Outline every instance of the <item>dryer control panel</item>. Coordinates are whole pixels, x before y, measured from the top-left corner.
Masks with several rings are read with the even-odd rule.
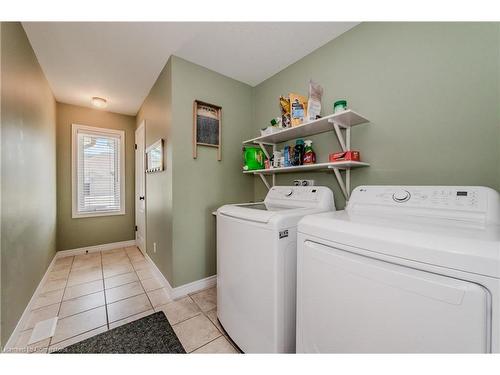
[[[353,191],[347,206],[347,210],[358,211],[388,213],[434,217],[493,223],[500,223],[500,201],[498,192],[490,188],[485,187],[451,186],[359,186]]]
[[[334,207],[333,192],[329,188],[322,186],[274,186],[269,191],[264,201],[267,206],[282,206],[298,208],[300,207],[309,208],[322,207],[333,211]]]

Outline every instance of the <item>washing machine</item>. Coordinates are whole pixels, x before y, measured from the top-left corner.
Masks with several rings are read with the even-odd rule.
[[[264,201],[259,203],[247,204],[225,205],[217,210],[217,315],[220,322],[230,337],[244,353],[282,353],[295,352],[296,265],[297,222],[306,215],[334,210],[333,192],[328,188],[319,186],[275,186],[270,189]]]
[[[297,333],[297,352],[306,353],[464,353],[468,352],[479,353],[500,352],[500,208],[498,192],[486,187],[414,186],[360,186],[354,190],[345,210],[305,217],[298,225]]]

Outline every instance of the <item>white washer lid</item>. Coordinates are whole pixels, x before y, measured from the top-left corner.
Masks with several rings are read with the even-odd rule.
[[[227,205],[220,207],[216,213],[240,219],[263,223],[269,223],[274,216],[278,219],[289,218],[289,225],[296,225],[299,217],[307,214],[311,214],[335,209],[333,197],[333,192],[329,188],[322,186],[274,186],[269,190],[264,202]]]
[[[248,220],[263,223],[268,223],[273,217],[282,212],[297,209],[296,207],[268,207],[263,203],[252,203],[250,204],[243,204],[227,205],[223,206],[218,209],[218,214],[221,214],[239,219]],[[266,209],[262,209],[261,206],[267,207]]]
[[[338,211],[306,216],[299,222],[298,231],[308,236],[312,236],[345,245],[359,248],[365,250],[429,264],[500,278],[500,225],[493,224],[481,226],[438,219],[376,216],[357,214],[344,211]]]

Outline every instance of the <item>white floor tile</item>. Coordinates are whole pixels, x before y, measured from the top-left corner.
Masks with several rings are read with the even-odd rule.
[[[50,280],[45,282],[41,289],[41,293],[58,290],[60,289],[64,289],[68,281],[59,279],[60,280]]]
[[[99,265],[94,267],[85,268],[81,269],[73,270],[69,274],[67,286],[72,286],[89,282],[102,279],[103,278],[102,269]]]
[[[194,302],[199,306],[202,311],[209,311],[215,308],[217,304],[217,298],[216,289],[217,288],[213,287],[190,295]]]
[[[59,320],[57,325],[55,334],[51,341],[51,345],[81,334],[107,324],[106,317],[106,310],[104,306],[102,306],[95,309],[86,311],[81,313],[64,318]]]
[[[143,294],[126,299],[115,302],[107,305],[109,323],[126,318],[130,316],[138,314],[148,310],[152,309],[151,303],[145,293]]]
[[[221,333],[226,334],[226,333],[222,326],[218,320],[217,315],[217,309],[215,309],[205,312],[205,314],[212,322],[221,332]]]
[[[108,278],[105,278],[104,282],[106,290],[107,289],[108,289],[139,280],[135,272],[130,272],[128,273]]]
[[[33,304],[32,309],[37,309],[46,306],[61,302],[63,296],[64,290],[65,289],[60,289],[58,290],[42,293],[36,299]]]
[[[166,289],[162,288],[147,292],[147,294],[150,300],[153,307],[160,306],[172,301]]]
[[[81,341],[107,331],[108,329],[106,324],[102,326],[91,330],[79,335],[74,336],[66,340],[53,344],[48,348],[48,352],[54,352]]]
[[[123,285],[110,289],[106,289],[106,301],[108,304],[144,293],[145,292],[142,286],[139,281],[138,281]]]
[[[99,292],[79,297],[69,300],[63,301],[59,313],[59,317],[62,318],[83,312],[84,311],[93,309],[100,306],[104,306],[105,304],[104,291]]]
[[[187,353],[197,349],[213,340],[221,335],[221,334],[208,318],[203,315],[198,315],[194,317],[173,326],[175,332]]]
[[[234,354],[238,353],[236,350],[229,342],[225,337],[221,336],[198,349],[192,352],[194,353],[201,354]]]
[[[146,292],[147,291],[148,292],[154,290],[159,289],[163,287],[162,283],[157,279],[155,278],[148,278],[150,279],[141,280],[141,282]]]
[[[60,304],[55,304],[47,306],[34,310],[29,313],[25,323],[24,324],[23,330],[30,329],[34,327],[36,323],[47,319],[52,318],[57,316],[59,310]]]
[[[202,313],[201,311],[195,303],[191,300],[192,299],[188,296],[178,300],[157,307],[154,311],[163,311],[167,317],[171,325],[174,325],[182,321],[186,320],[195,316]]]
[[[151,268],[147,268],[145,269],[137,270],[136,272],[140,280],[144,280],[146,279],[155,277],[155,275],[152,269]]]
[[[152,314],[156,312],[152,309],[150,309],[138,314],[133,315],[121,320],[116,321],[109,324],[109,328],[112,329],[116,328],[122,325],[126,324],[144,317]]]
[[[20,333],[16,342],[12,348],[7,352],[12,353],[36,353],[45,351],[49,344],[50,338],[32,344],[28,344],[30,338],[32,333],[32,329],[30,329]]]
[[[66,288],[64,293],[63,300],[67,300],[98,292],[104,290],[103,280],[97,280],[87,283],[85,283]]]

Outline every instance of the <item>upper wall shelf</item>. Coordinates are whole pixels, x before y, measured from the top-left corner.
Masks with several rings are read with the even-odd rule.
[[[337,124],[339,127],[348,128],[357,125],[369,122],[367,119],[352,110],[348,110],[323,117],[322,118],[294,127],[288,128],[275,133],[254,138],[243,142],[243,144],[247,144],[251,143],[258,144],[276,144],[299,138],[303,138],[333,130],[333,124]]]

